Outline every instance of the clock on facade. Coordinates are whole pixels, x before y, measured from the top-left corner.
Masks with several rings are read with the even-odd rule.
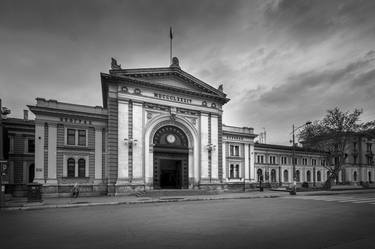
[[[169,134],[166,138],[168,143],[172,144],[173,143],[174,143],[176,139],[174,135],[173,134]]]

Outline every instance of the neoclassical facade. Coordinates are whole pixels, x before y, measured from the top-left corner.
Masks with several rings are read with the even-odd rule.
[[[28,120],[23,122],[28,128],[24,136],[20,136],[14,131],[10,132],[14,139],[27,137],[24,143],[33,144],[33,152],[25,157],[28,163],[15,162],[10,170],[19,184],[27,184],[30,180],[43,184],[43,194],[47,196],[68,196],[74,183],[79,183],[82,195],[108,194],[113,195],[127,194],[137,191],[160,189],[204,189],[227,190],[242,188],[255,188],[261,177],[270,186],[288,186],[293,180],[292,159],[291,146],[285,146],[254,143],[255,136],[253,128],[228,126],[222,123],[223,107],[229,100],[221,87],[215,88],[187,73],[180,68],[178,60],[174,57],[172,65],[162,68],[123,69],[114,59],[109,73],[101,73],[102,98],[103,102],[102,106],[87,106],[36,98],[36,104],[27,106],[35,115],[35,121]],[[296,147],[296,170],[298,183],[306,182],[319,188],[326,179],[328,162],[324,153]],[[373,163],[368,158],[368,165],[348,162],[340,181],[358,182],[362,181],[373,182],[372,177],[375,173]],[[371,146],[367,145],[367,152],[361,153],[373,157]],[[30,173],[30,160],[35,158],[33,165],[34,174]],[[29,143],[30,131],[35,143]],[[14,157],[11,153],[15,151],[12,147],[10,156]],[[357,163],[366,159],[357,159]],[[23,124],[21,119],[16,122]],[[12,127],[11,121],[7,126]]]

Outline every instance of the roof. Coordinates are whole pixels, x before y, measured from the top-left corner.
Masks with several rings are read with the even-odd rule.
[[[270,149],[285,150],[292,151],[293,147],[292,146],[288,146],[282,145],[271,144],[255,143],[254,145],[255,149],[259,148],[260,149]],[[320,153],[326,153],[323,151],[315,150],[307,148],[295,146],[295,148],[294,146],[295,151],[303,152]]]
[[[103,98],[103,106],[107,108],[108,83],[133,83],[138,85],[142,85],[147,87],[167,90],[176,91],[192,95],[200,96],[208,98],[213,98],[224,104],[229,101],[224,92],[211,86],[188,73],[175,66],[170,67],[152,68],[120,69],[113,69],[109,71],[109,74],[101,73],[102,90]],[[174,77],[181,80],[192,87],[189,89],[176,86],[162,84],[149,80],[152,79],[159,78],[161,81],[167,77]]]

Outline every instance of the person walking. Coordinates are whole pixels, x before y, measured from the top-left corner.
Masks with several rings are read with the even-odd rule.
[[[76,182],[73,187],[72,192],[74,198],[78,198],[79,194],[79,187],[77,182]]]

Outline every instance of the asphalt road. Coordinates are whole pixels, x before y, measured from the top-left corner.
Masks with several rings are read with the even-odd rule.
[[[77,208],[53,209],[26,211],[10,211],[0,212],[0,245],[1,249],[32,248],[127,248],[131,249],[140,248],[252,248],[328,248],[332,249],[343,248],[375,248],[375,205],[367,203],[360,203],[282,198],[267,198],[263,199],[207,201],[130,205],[104,206]]]

